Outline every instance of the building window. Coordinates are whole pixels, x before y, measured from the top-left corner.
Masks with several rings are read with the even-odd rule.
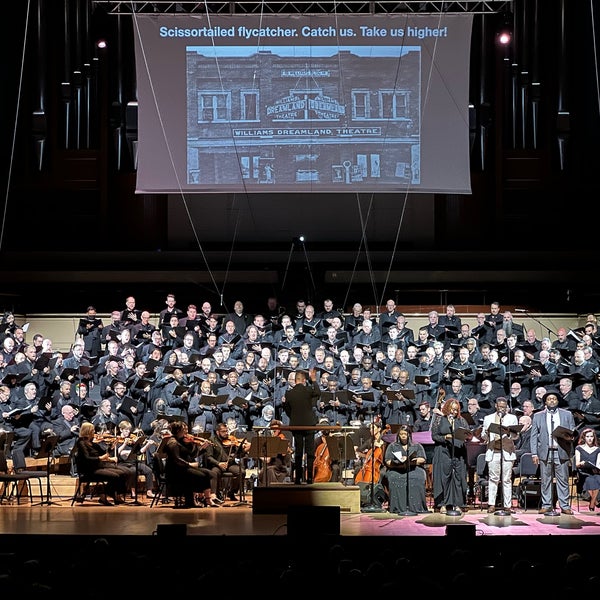
[[[399,92],[392,90],[381,90],[379,94],[380,114],[380,118],[389,119],[397,119],[407,117],[408,107],[408,96],[407,92]]]
[[[369,91],[364,91],[356,90],[352,92],[352,119],[366,119],[370,118],[370,112]]]
[[[249,91],[241,91],[241,108],[242,112],[241,116],[241,120],[252,121],[259,121],[258,108],[258,90],[251,90]]]
[[[199,122],[230,122],[231,102],[230,94],[227,92],[212,92],[206,91],[200,92],[198,98],[199,106],[198,108]]]

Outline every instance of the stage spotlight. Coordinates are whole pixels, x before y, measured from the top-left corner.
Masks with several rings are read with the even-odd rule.
[[[298,239],[301,243],[304,243],[305,239],[306,238],[302,235],[300,235]]]
[[[107,43],[105,39],[99,39],[96,44],[99,49],[104,49],[107,47]]]
[[[507,29],[504,29],[498,33],[497,36],[497,43],[501,46],[507,46],[511,43],[512,39],[512,35],[511,31]]]

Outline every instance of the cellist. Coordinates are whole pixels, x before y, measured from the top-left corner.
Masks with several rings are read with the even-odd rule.
[[[385,449],[385,443],[382,437],[382,431],[380,422],[375,421],[370,426],[371,436],[360,446],[356,447],[357,467],[355,470],[354,483],[358,485],[362,483],[371,485],[372,480],[376,485],[380,481]]]
[[[315,457],[313,471],[313,480],[315,483],[320,482],[339,481],[341,473],[339,461],[332,461],[327,442],[329,435],[329,430],[325,429],[317,432],[315,439]],[[326,418],[320,418],[318,425],[329,425],[329,420]]]

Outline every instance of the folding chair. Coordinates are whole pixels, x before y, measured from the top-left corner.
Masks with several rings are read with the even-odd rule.
[[[477,476],[475,484],[475,497],[479,499],[479,505],[480,507],[488,501],[488,487],[489,483],[488,476],[488,465],[485,459],[485,453],[482,453],[477,456],[476,465],[476,476]]]
[[[102,494],[106,494],[107,484],[107,480],[100,475],[91,474],[87,475],[83,475],[77,465],[76,445],[71,452],[71,458],[74,462],[77,468],[77,483],[75,487],[75,491],[71,499],[71,507],[77,502],[81,504],[85,502],[86,497],[93,498]]]
[[[534,463],[531,453],[525,453],[520,457],[518,466],[519,470],[518,473],[519,481],[517,491],[518,502],[520,507],[525,509],[529,508],[531,503],[535,502],[538,508],[541,502],[541,480],[539,474],[539,466]]]
[[[46,504],[49,499],[47,493],[45,499],[44,490],[42,482],[45,481],[47,485],[49,482],[49,471],[35,470],[28,470],[27,467],[25,457],[22,451],[16,449],[12,451],[13,467],[15,474],[28,477],[30,482],[33,479],[37,481],[39,488],[40,504]]]
[[[33,476],[26,473],[19,473],[9,469],[7,460],[4,451],[0,449],[0,484],[2,484],[2,493],[0,496],[0,505],[6,500],[9,500],[13,497],[17,499],[17,504],[20,504],[21,498],[25,492],[29,497],[30,503],[33,503],[33,499],[30,482]]]

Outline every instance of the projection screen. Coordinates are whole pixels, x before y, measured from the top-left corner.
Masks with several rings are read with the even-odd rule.
[[[137,193],[206,192],[353,192],[470,193],[468,102],[469,59],[472,16],[467,14],[437,15],[231,15],[134,15],[138,101]]]

